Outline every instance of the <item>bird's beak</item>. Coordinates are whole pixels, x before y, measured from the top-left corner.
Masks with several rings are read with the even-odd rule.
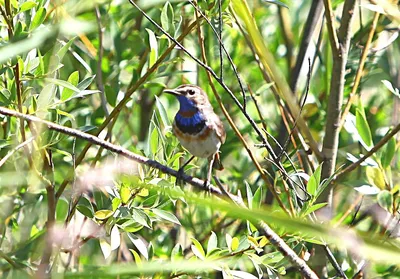
[[[177,96],[183,95],[180,93],[180,92],[175,89],[165,89],[164,92],[170,94]]]

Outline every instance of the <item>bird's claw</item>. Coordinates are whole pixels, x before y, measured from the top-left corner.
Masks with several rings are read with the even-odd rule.
[[[182,167],[178,169],[176,179],[176,185],[183,186],[184,182],[182,178],[183,178],[184,172],[184,167],[183,169]]]
[[[210,181],[209,180],[205,180],[203,186],[207,191],[210,191]]]

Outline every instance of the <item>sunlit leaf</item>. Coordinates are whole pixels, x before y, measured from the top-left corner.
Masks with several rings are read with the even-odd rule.
[[[363,143],[364,143],[366,148],[371,148],[373,144],[371,132],[367,121],[365,117],[363,112],[359,111],[361,110],[357,108],[356,113],[356,123],[357,131],[358,131]]]
[[[314,196],[320,183],[321,172],[322,164],[320,164],[315,171],[311,176],[307,184],[307,192],[312,195]]]
[[[167,220],[176,224],[181,225],[181,224],[177,218],[176,217],[176,216],[171,213],[167,211],[156,208],[153,208],[152,211],[155,214],[159,217],[163,219]]]
[[[191,248],[194,254],[199,258],[203,260],[205,259],[205,254],[204,250],[202,246],[199,242],[199,241],[193,238],[191,238],[192,241],[194,245],[191,245]]]
[[[111,254],[111,245],[104,239],[100,239],[100,244],[101,250],[103,254],[105,259],[107,259]]]
[[[212,230],[211,235],[208,241],[207,250],[207,255],[209,255],[213,250],[217,248],[218,240],[217,241],[217,236]]]
[[[94,216],[96,219],[103,220],[107,219],[113,215],[113,211],[109,210],[99,210],[95,212]]]
[[[377,197],[378,204],[383,208],[384,208],[390,212],[392,207],[393,207],[393,198],[392,194],[388,191],[386,190],[384,190],[380,192]]]
[[[386,145],[382,154],[381,159],[382,166],[384,169],[390,166],[390,164],[395,154],[396,148],[396,141],[394,137],[392,137],[386,144]]]
[[[76,71],[72,73],[71,74],[68,78],[67,82],[74,87],[72,88],[71,88],[64,86],[65,87],[61,95],[61,100],[64,101],[70,98],[74,93],[75,92],[79,92],[80,90],[75,87],[78,85],[79,79],[79,71]],[[76,91],[77,90],[79,91]]]
[[[366,173],[368,181],[371,185],[374,185],[380,189],[384,189],[386,185],[384,175],[381,169],[377,167],[368,167],[370,166],[366,167]]]
[[[111,250],[113,250],[117,249],[120,245],[121,241],[121,237],[117,226],[113,226],[113,227],[110,234],[111,239],[111,243],[110,246]]]
[[[36,28],[42,24],[46,16],[46,9],[42,7],[36,12],[36,13],[32,20],[31,24],[30,25],[30,30],[36,29]]]
[[[239,245],[239,239],[237,237],[233,237],[232,239],[231,246],[232,247],[230,247],[232,251],[236,251],[238,249]]]
[[[149,257],[147,247],[143,240],[139,237],[131,233],[129,233],[127,234],[129,238],[142,255],[148,260]]]
[[[156,61],[158,57],[158,49],[157,40],[153,31],[149,29],[146,28],[147,33],[148,31],[149,39],[150,48],[149,61],[149,67],[153,66]]]
[[[156,105],[158,110],[161,117],[161,119],[165,127],[171,126],[171,124],[169,120],[168,116],[164,107],[160,100],[157,96],[155,96],[156,100]]]

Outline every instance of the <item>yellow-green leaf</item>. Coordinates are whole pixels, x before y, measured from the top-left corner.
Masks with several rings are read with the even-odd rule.
[[[232,251],[236,251],[238,249],[239,245],[239,239],[237,237],[233,237],[231,245],[231,249]]]
[[[131,196],[131,191],[129,187],[123,184],[121,187],[120,192],[121,200],[122,204],[127,204]]]
[[[191,238],[192,241],[194,245],[191,245],[191,248],[194,254],[199,258],[203,260],[205,259],[205,253],[203,248],[199,241],[194,238]]]
[[[381,189],[385,189],[386,184],[385,181],[384,175],[381,170],[381,168],[368,166],[366,169],[366,175],[369,183],[376,186]]]
[[[373,143],[372,141],[372,137],[371,133],[370,128],[364,114],[361,110],[357,108],[356,113],[356,127],[359,134],[363,142],[368,148],[372,147]]]
[[[103,220],[107,219],[113,215],[113,211],[109,210],[98,210],[94,215],[96,219]]]

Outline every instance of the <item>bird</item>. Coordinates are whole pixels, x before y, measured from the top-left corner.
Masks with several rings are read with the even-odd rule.
[[[215,113],[206,93],[201,87],[190,84],[183,84],[174,89],[165,89],[164,92],[174,95],[179,102],[180,107],[175,116],[172,126],[173,133],[178,139],[182,146],[190,152],[191,158],[182,165],[178,170],[178,174],[182,174],[185,167],[196,157],[203,158],[207,158],[209,162],[207,176],[204,184],[207,188],[211,180],[212,169],[223,170],[222,164],[220,160],[219,152],[221,145],[226,141],[226,133],[222,122],[218,115]]]

